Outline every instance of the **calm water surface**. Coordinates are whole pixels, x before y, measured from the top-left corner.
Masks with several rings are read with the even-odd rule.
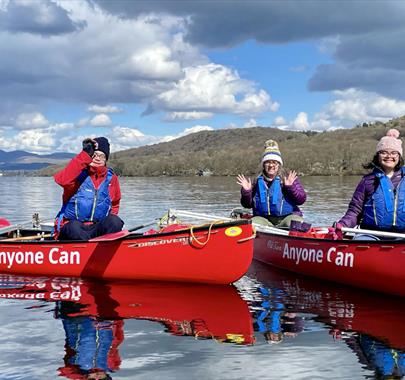
[[[107,372],[114,379],[356,379],[401,378],[405,365],[405,325],[403,321],[405,305],[403,300],[293,276],[254,262],[248,273],[235,286],[221,287],[138,282],[134,283],[100,283],[81,280],[41,279],[0,275],[0,379],[53,379],[64,378],[87,379],[94,366],[110,368]],[[128,227],[148,222],[163,215],[170,207],[223,216],[228,216],[231,209],[239,206],[239,189],[234,178],[201,177],[197,178],[121,178],[122,198],[120,214]],[[15,222],[29,221],[35,211],[44,219],[52,218],[60,207],[61,189],[49,178],[0,177],[0,216]],[[303,209],[306,219],[316,225],[329,225],[343,214],[359,178],[312,177],[302,179],[309,196]],[[79,336],[88,342],[85,352],[72,351],[72,339]],[[92,348],[97,351],[99,360],[96,366],[92,359]]]

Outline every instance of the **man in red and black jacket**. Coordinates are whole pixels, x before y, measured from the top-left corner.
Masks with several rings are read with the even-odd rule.
[[[65,168],[54,175],[55,182],[63,187],[63,204],[56,220],[55,237],[61,240],[86,240],[106,234],[121,231],[124,223],[118,216],[121,193],[118,178],[106,165],[110,152],[110,146],[106,137],[98,137],[93,139],[88,138],[83,141],[83,150],[71,160]]]

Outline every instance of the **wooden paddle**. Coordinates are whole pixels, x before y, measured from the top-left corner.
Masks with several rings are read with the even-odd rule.
[[[42,234],[37,235],[25,236],[24,236],[13,238],[9,238],[1,240],[0,239],[0,243],[9,242],[25,241],[30,240],[36,240],[45,238],[50,237],[53,235],[49,233],[49,234],[40,235]]]
[[[400,233],[390,232],[375,230],[360,229],[354,228],[342,227],[341,230],[346,233],[363,234],[367,234],[381,237],[394,238],[400,238],[405,239],[405,233]]]

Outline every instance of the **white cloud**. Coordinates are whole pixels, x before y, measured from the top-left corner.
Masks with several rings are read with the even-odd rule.
[[[119,126],[115,126],[112,130],[111,134],[108,135],[111,145],[111,151],[119,151],[132,148],[151,144],[156,143],[160,141],[160,137],[146,135],[137,129]]]
[[[47,127],[49,125],[49,121],[42,114],[38,112],[35,112],[31,113],[25,113],[18,115],[17,120],[16,118],[15,124],[16,128],[21,129],[35,129]]]
[[[111,113],[121,113],[123,110],[120,108],[116,106],[108,105],[103,106],[97,105],[93,105],[87,108],[89,112],[98,113],[106,113],[104,114]]]
[[[324,106],[315,116],[311,125],[313,129],[322,130],[332,128],[350,128],[359,123],[380,121],[385,122],[393,118],[401,116],[405,114],[405,101],[398,100],[377,95],[378,94],[363,91],[356,89],[349,89],[344,91],[335,91],[334,93],[338,98]]]
[[[291,124],[291,129],[303,131],[309,129],[310,125],[308,121],[308,117],[307,113],[303,112],[300,112]]]
[[[46,130],[43,131],[39,130],[25,130],[20,132],[11,138],[0,138],[0,147],[9,151],[16,150],[23,150],[39,154],[42,154],[52,152],[55,148],[57,143],[53,135]]]
[[[204,112],[228,112],[238,114],[255,114],[270,110],[274,110],[278,108],[278,104],[271,102],[270,97],[263,89],[258,92],[254,92],[254,87],[252,82],[240,78],[237,72],[221,65],[211,63],[207,64],[184,68],[184,78],[175,83],[172,88],[161,93],[153,103],[152,107],[157,109],[161,108],[177,112],[181,110],[199,111]],[[242,101],[238,101],[238,97],[242,95]]]
[[[95,116],[90,120],[90,125],[96,127],[103,127],[111,125],[111,121],[110,117],[106,114],[99,114]]]
[[[287,124],[287,123],[284,117],[280,116],[277,116],[274,121],[274,125],[277,126],[283,126]]]
[[[166,136],[162,138],[160,142],[167,142],[184,136],[195,133],[203,131],[209,131],[213,130],[213,128],[209,126],[203,125],[197,125],[190,128],[186,128],[185,130],[178,134],[173,136]]]
[[[142,49],[140,49],[130,56],[126,66],[126,71],[128,76],[137,78],[150,79],[176,80],[182,76],[181,64],[173,56],[170,48],[160,43],[156,42],[153,46],[146,46]]]
[[[275,113],[279,108],[279,103],[275,102],[271,102],[270,96],[263,90],[261,90],[257,93],[249,93],[245,95],[243,99],[239,104],[236,109],[236,113],[245,114],[257,114],[262,113],[269,110]]]
[[[250,119],[246,122],[244,123],[243,127],[245,128],[249,128],[256,127],[257,125],[257,124],[256,120],[251,118],[252,119]]]
[[[214,114],[210,112],[201,112],[191,111],[189,112],[171,112],[166,115],[165,120],[168,121],[189,120],[205,119],[213,117]]]

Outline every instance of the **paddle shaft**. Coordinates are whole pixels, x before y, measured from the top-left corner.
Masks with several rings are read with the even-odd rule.
[[[375,230],[359,229],[354,228],[342,227],[341,229],[343,233],[344,232],[359,234],[368,234],[382,237],[386,237],[399,238],[405,239],[405,233],[401,233],[389,232]]]
[[[146,223],[130,228],[126,231],[130,232],[128,233],[133,232],[142,228],[152,225],[156,223],[156,220],[153,220],[153,221]]]
[[[206,220],[216,220],[233,221],[234,219],[227,217],[219,216],[204,214],[181,210],[175,210],[171,209],[170,212],[171,214],[187,217],[192,217],[201,219]],[[276,227],[262,225],[257,223],[253,223],[253,224],[257,231],[271,233],[279,235],[283,235],[285,236],[289,234],[288,230],[284,230]]]
[[[9,242],[13,242],[29,240],[36,240],[45,238],[50,237],[53,235],[51,234],[46,234],[42,235],[39,235],[25,236],[13,238],[9,238],[2,240],[0,240],[0,243]]]

